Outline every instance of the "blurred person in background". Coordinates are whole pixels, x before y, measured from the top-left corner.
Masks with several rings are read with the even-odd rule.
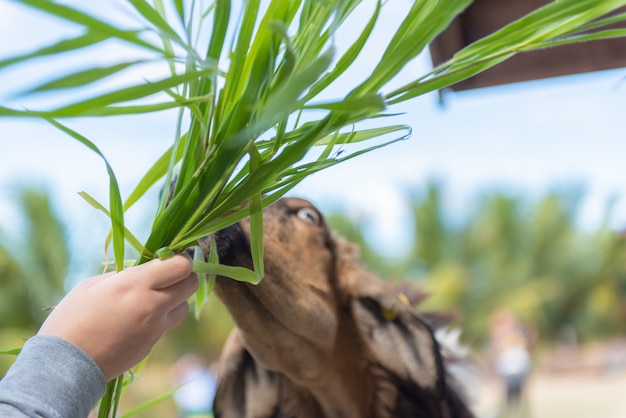
[[[524,388],[531,370],[532,363],[530,349],[534,339],[530,330],[521,323],[513,313],[505,309],[501,309],[494,312],[490,320],[489,356],[495,373],[504,385],[506,393],[504,412],[504,417],[521,417],[525,415],[523,402]]]
[[[217,383],[216,379],[213,374],[205,364],[201,357],[192,353],[187,353],[180,358],[173,366],[173,371],[174,383],[177,389],[173,396],[179,411],[181,418],[208,418],[212,417],[212,409]]]

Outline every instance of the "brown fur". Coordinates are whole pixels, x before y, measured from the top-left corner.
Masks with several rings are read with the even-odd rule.
[[[215,292],[227,307],[237,326],[225,345],[220,362],[220,377],[214,406],[216,418],[266,418],[274,417],[323,418],[472,417],[471,413],[449,382],[441,352],[428,321],[415,310],[394,284],[380,280],[360,266],[356,247],[329,232],[321,214],[308,202],[301,199],[282,199],[264,211],[264,247],[265,279],[256,286],[220,277],[216,279]],[[249,243],[249,221],[245,220],[216,234],[220,261],[226,264],[251,267]]]

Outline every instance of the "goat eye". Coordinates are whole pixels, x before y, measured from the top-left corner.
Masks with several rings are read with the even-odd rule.
[[[313,224],[318,225],[320,224],[320,219],[319,215],[316,211],[311,208],[303,208],[299,210],[298,209],[297,215],[299,218],[307,222],[309,222]]]

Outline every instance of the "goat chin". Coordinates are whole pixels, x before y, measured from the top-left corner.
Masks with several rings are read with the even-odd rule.
[[[214,292],[224,303],[237,325],[224,347],[220,361],[220,375],[214,406],[216,418],[264,417],[335,418],[471,417],[472,413],[463,400],[458,383],[467,377],[462,366],[466,353],[458,343],[458,330],[436,330],[429,318],[417,312],[414,303],[424,294],[378,278],[365,270],[358,262],[358,248],[329,231],[321,213],[306,200],[290,198],[280,200],[263,211],[265,278],[256,286],[217,277]],[[216,234],[220,263],[251,268],[249,219]],[[202,250],[208,254],[207,239]]]

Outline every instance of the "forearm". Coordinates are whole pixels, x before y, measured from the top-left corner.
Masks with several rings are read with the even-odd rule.
[[[79,348],[65,340],[52,336],[35,336],[28,341],[14,364],[0,382],[0,416],[7,417],[84,418],[85,418],[104,392],[106,383],[102,372],[93,360]]]

